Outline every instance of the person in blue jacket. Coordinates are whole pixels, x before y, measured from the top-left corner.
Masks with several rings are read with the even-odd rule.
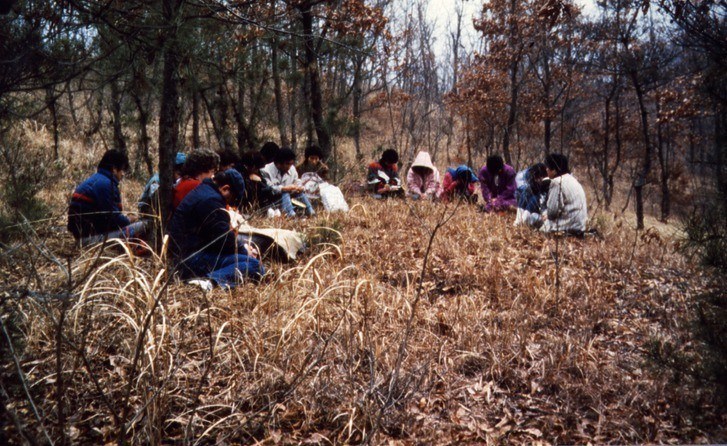
[[[101,242],[108,238],[127,238],[140,237],[144,231],[144,222],[134,222],[122,212],[122,203],[119,185],[129,167],[128,157],[123,151],[113,149],[105,152],[97,167],[97,172],[78,186],[75,190],[69,204],[67,228],[79,242],[83,246]]]
[[[538,163],[518,173],[516,177],[517,188],[515,194],[517,205],[515,225],[526,225],[535,228],[539,228],[543,222],[542,213],[545,209],[545,201],[547,194],[550,180],[547,177],[546,165],[542,163]]]
[[[159,172],[155,172],[146,184],[137,204],[140,215],[150,217],[152,217],[157,214],[159,210],[158,195],[158,191],[160,184]],[[182,177],[182,170],[186,161],[187,156],[182,152],[177,152],[175,158],[173,172],[175,183]]]
[[[215,174],[214,179],[205,179],[193,190],[187,194],[175,211],[169,224],[168,233],[171,239],[171,247],[183,277],[195,279],[190,281],[208,291],[215,285],[223,287],[234,287],[243,275],[258,281],[266,272],[261,262],[248,253],[251,248],[238,244],[235,232],[231,226],[230,214],[226,210],[227,206],[237,207],[244,194],[244,180],[239,172],[233,168]]]

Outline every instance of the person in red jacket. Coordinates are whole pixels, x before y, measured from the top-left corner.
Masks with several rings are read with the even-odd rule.
[[[220,163],[220,158],[218,154],[206,149],[199,149],[191,152],[188,156],[182,171],[182,176],[179,182],[175,185],[174,189],[172,206],[174,211],[178,207],[186,195],[198,186],[205,178],[212,178],[217,170]]]
[[[445,174],[440,188],[438,194],[438,198],[444,202],[447,202],[456,198],[461,198],[473,203],[478,199],[475,194],[476,188],[475,186],[478,180],[472,169],[465,165],[461,165],[456,168],[448,168]]]

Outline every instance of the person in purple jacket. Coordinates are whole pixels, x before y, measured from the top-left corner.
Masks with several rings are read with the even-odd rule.
[[[491,212],[506,211],[515,209],[517,202],[515,197],[516,185],[516,171],[509,165],[505,164],[502,158],[498,155],[494,155],[487,158],[486,163],[480,171],[478,177],[480,181],[482,197],[484,202],[483,209],[486,212]]]
[[[99,243],[109,238],[125,238],[140,237],[144,231],[145,225],[142,221],[133,222],[123,213],[119,185],[129,167],[128,155],[119,150],[108,150],[104,154],[97,167],[97,172],[78,186],[75,190],[69,203],[67,228],[82,246]]]

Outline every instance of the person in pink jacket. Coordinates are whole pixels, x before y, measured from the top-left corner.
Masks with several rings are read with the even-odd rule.
[[[440,184],[440,175],[437,169],[433,164],[429,153],[424,151],[419,151],[412,165],[407,174],[407,196],[415,200],[422,199],[431,199],[435,198]]]

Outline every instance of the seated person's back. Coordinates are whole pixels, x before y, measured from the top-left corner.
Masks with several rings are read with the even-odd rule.
[[[550,154],[544,159],[550,183],[547,199],[546,220],[541,229],[546,232],[564,232],[578,235],[582,235],[586,228],[587,216],[587,207],[585,191],[577,180],[570,172],[567,157],[561,154]]]
[[[118,150],[108,150],[103,156],[97,167],[97,172],[78,186],[75,190],[69,203],[67,228],[81,244],[99,242],[105,237],[133,236],[143,230],[143,223],[132,223],[130,219],[122,213],[122,202],[119,184],[129,166],[128,159],[125,153]]]

